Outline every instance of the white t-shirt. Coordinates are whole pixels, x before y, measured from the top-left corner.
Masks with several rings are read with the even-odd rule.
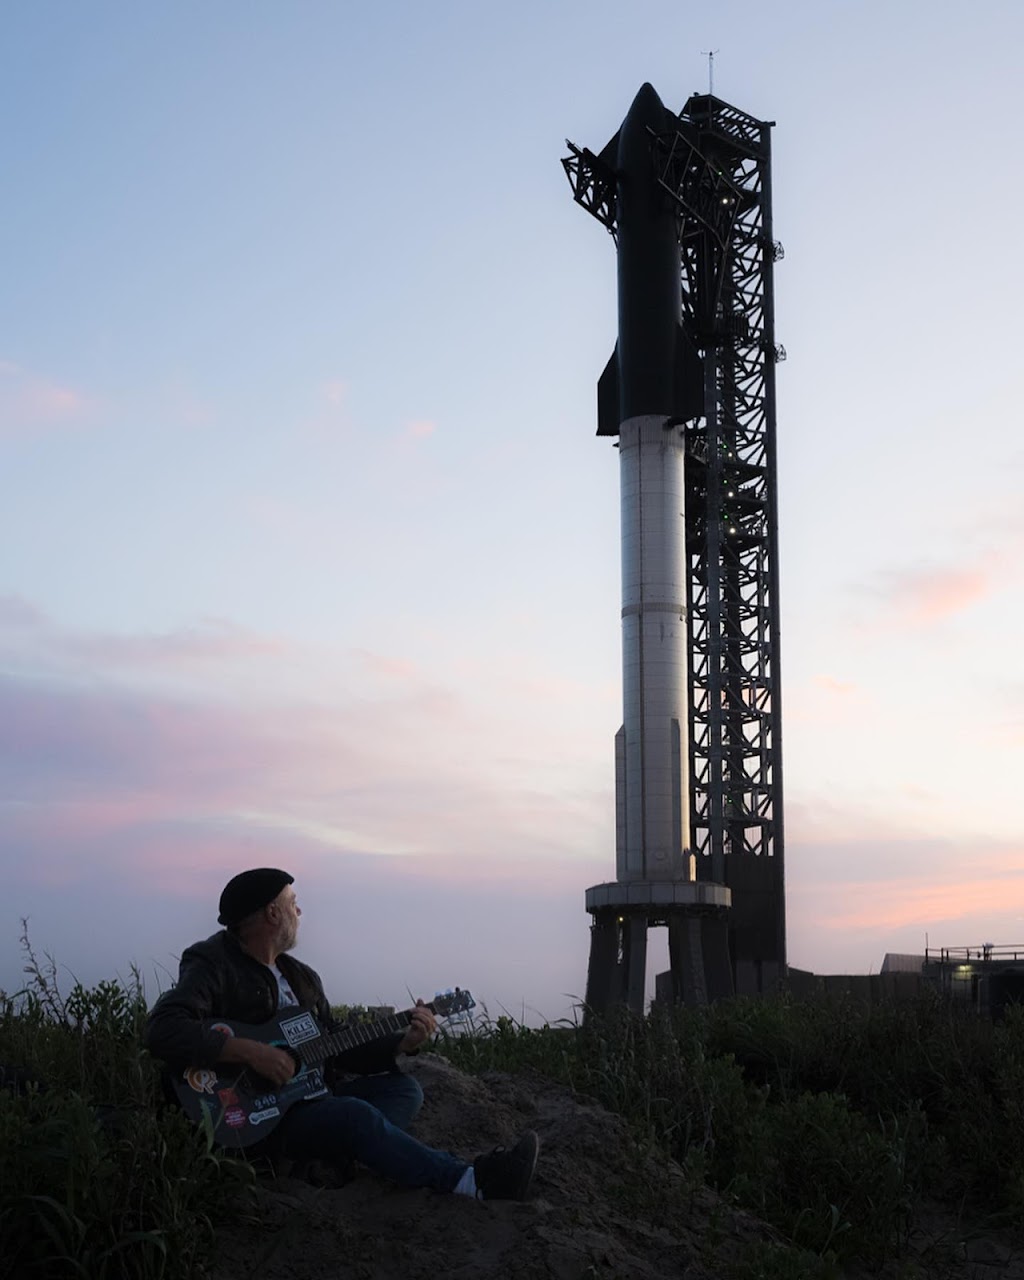
[[[269,965],[271,971],[275,976],[278,986],[278,1010],[291,1006],[298,1006],[299,1002],[294,992],[285,977],[276,965]]]

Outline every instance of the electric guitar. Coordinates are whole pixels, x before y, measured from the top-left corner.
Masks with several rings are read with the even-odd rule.
[[[293,1104],[330,1094],[323,1071],[327,1061],[356,1046],[378,1040],[411,1024],[411,1009],[371,1023],[357,1024],[328,1033],[310,1008],[293,1006],[279,1010],[272,1020],[255,1026],[221,1019],[207,1023],[207,1028],[254,1040],[283,1049],[296,1061],[296,1074],[282,1086],[276,1086],[248,1068],[225,1063],[213,1068],[188,1068],[172,1082],[178,1099],[187,1116],[199,1125],[212,1127],[213,1140],[223,1147],[243,1148],[268,1136]],[[434,998],[427,1006],[437,1017],[446,1018],[473,1008],[476,1002],[468,991],[457,988]]]

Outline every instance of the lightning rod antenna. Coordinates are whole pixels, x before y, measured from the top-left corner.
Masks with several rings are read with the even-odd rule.
[[[709,68],[709,96],[714,96],[714,91],[713,73],[714,65],[714,57],[720,51],[717,49],[709,51],[702,51],[702,54],[708,58]]]

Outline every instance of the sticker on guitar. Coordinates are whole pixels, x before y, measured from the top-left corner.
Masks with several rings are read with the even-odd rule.
[[[305,1013],[296,1017],[281,1020],[279,1026],[289,1045],[293,1048],[312,1039],[320,1038],[321,1032],[312,1014]]]
[[[251,1113],[248,1118],[251,1125],[256,1126],[270,1119],[278,1117],[281,1113],[279,1108],[275,1106]]]
[[[193,1091],[199,1093],[212,1094],[218,1078],[217,1073],[207,1068],[187,1068],[182,1076]]]

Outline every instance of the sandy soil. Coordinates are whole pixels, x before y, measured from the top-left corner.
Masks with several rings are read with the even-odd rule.
[[[424,1143],[467,1156],[513,1141],[524,1128],[536,1128],[543,1145],[531,1199],[524,1203],[482,1202],[424,1191],[400,1190],[361,1169],[343,1186],[319,1185],[292,1176],[262,1176],[256,1192],[256,1210],[219,1230],[212,1280],[414,1280],[431,1276],[465,1280],[511,1277],[718,1280],[737,1275],[753,1280],[751,1262],[777,1239],[771,1229],[703,1188],[692,1188],[677,1165],[636,1147],[621,1119],[543,1079],[492,1074],[477,1078],[461,1074],[436,1054],[421,1054],[410,1065],[424,1086],[425,1104],[413,1131]],[[1024,1255],[1002,1236],[973,1232],[937,1210],[917,1233],[908,1254],[885,1276],[905,1280],[1024,1280]],[[796,1280],[794,1270],[770,1274]],[[849,1280],[861,1280],[861,1272],[848,1272]]]

